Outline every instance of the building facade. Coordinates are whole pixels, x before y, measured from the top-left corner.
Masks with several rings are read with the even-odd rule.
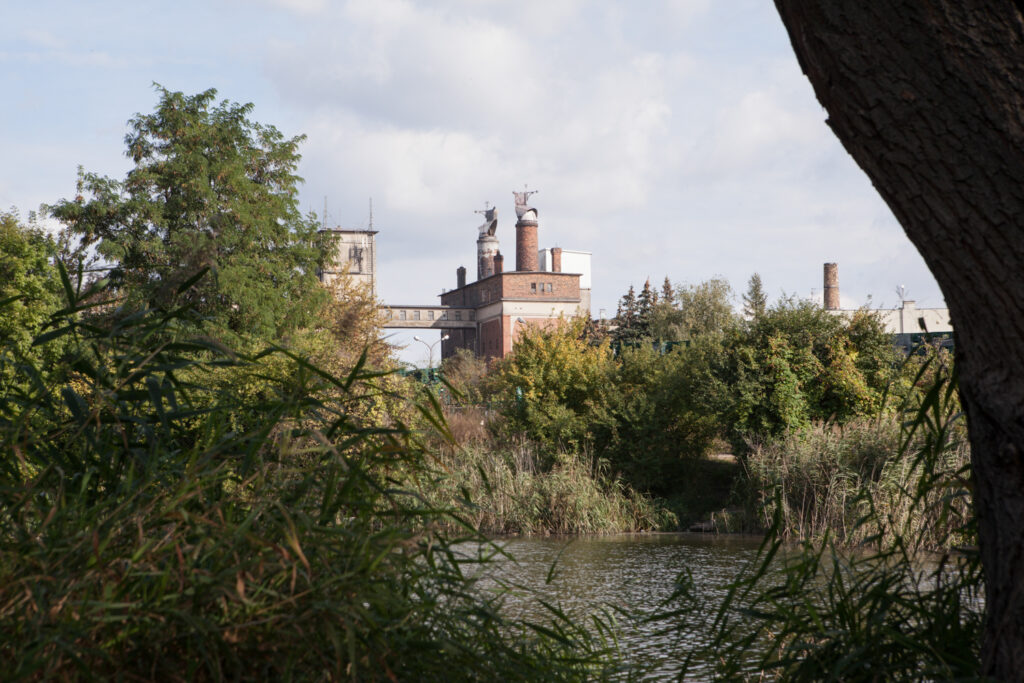
[[[558,247],[538,249],[538,211],[528,204],[531,192],[514,192],[516,203],[516,268],[507,272],[496,234],[497,224],[497,209],[486,209],[486,221],[479,229],[476,281],[467,283],[465,267],[457,269],[456,288],[441,294],[441,306],[473,310],[474,326],[446,331],[449,337],[442,342],[442,357],[450,357],[459,349],[466,349],[483,358],[501,357],[512,351],[517,337],[526,326],[548,327],[562,320],[590,313],[590,252],[564,250]]]
[[[377,253],[375,238],[377,230],[347,230],[336,228],[320,230],[321,233],[328,233],[336,238],[336,256],[333,262],[320,272],[321,281],[329,285],[339,277],[346,274],[356,284],[368,287],[376,298]]]
[[[951,340],[953,329],[948,308],[917,308],[915,300],[902,300],[899,308],[887,309],[876,309],[872,311],[879,317],[887,333],[892,335],[899,346],[910,348],[931,334],[940,341]],[[850,316],[859,309],[840,309],[838,267],[836,263],[824,263],[824,309],[832,314]]]

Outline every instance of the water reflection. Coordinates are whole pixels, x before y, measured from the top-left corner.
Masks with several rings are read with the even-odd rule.
[[[686,568],[691,573],[696,590],[709,604],[717,604],[739,568],[754,558],[760,540],[756,538],[689,534],[624,534],[620,535],[571,538],[515,538],[500,543],[515,560],[500,560],[496,572],[499,579],[537,592],[546,599],[556,602],[576,619],[584,618],[602,605],[613,605],[628,613],[652,613],[674,592],[678,575]],[[622,618],[620,622],[623,649],[630,661],[652,667],[648,675],[652,679],[675,678],[686,652],[705,642],[708,633],[690,630],[665,632],[665,622],[655,624]],[[543,608],[524,591],[510,595],[507,605],[510,615],[546,620]]]

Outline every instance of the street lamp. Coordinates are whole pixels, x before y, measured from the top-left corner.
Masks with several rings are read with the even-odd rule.
[[[428,347],[428,370],[432,368],[432,356],[434,347],[439,343],[449,339],[449,335],[445,334],[432,344],[428,342],[416,335],[412,338]]]

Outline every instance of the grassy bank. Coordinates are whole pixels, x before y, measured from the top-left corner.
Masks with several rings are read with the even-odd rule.
[[[422,484],[424,496],[437,504],[462,506],[468,522],[483,533],[492,535],[610,533],[678,528],[677,518],[662,502],[638,493],[607,472],[607,467],[591,456],[575,453],[542,454],[537,445],[524,438],[508,441],[493,436],[488,424],[489,416],[480,408],[467,408],[449,412],[448,420],[455,442],[446,444],[441,442],[432,444],[438,476]]]
[[[752,514],[759,525],[767,529],[778,515],[779,535],[787,540],[830,537],[843,544],[857,544],[876,536],[914,538],[922,547],[939,549],[968,542],[963,529],[971,511],[962,491],[970,456],[963,432],[953,433],[938,449],[924,434],[903,432],[898,416],[889,415],[842,425],[815,425],[754,447],[746,460]]]

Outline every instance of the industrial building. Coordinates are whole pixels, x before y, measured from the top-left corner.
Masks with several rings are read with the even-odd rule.
[[[878,315],[887,333],[893,335],[897,344],[905,348],[910,348],[927,336],[932,336],[941,340],[951,340],[953,329],[948,308],[917,308],[915,300],[901,300],[900,308],[889,309],[876,309],[871,312]],[[840,305],[838,267],[836,263],[825,263],[823,276],[824,286],[824,309],[833,314],[851,316],[858,309],[842,309]]]
[[[446,334],[441,344],[442,357],[449,357],[461,348],[485,358],[501,357],[511,352],[516,338],[527,325],[548,326],[559,320],[589,314],[591,298],[591,252],[554,247],[538,249],[539,212],[528,203],[535,191],[514,192],[516,216],[515,270],[506,270],[498,236],[498,210],[490,207],[478,212],[484,215],[484,223],[478,228],[476,281],[467,282],[466,267],[457,268],[455,289],[440,293],[440,305],[383,305],[381,309],[382,327],[396,329],[440,329]],[[344,274],[376,293],[376,230],[346,230],[338,228],[325,231],[337,236],[337,254],[334,263],[320,273],[321,280],[328,284]]]
[[[451,329],[442,344],[442,357],[450,357],[460,348],[470,350],[480,357],[501,357],[511,352],[517,336],[525,326],[548,326],[559,320],[589,314],[591,282],[591,253],[554,247],[546,249],[538,249],[539,214],[529,201],[534,192],[514,192],[516,216],[515,270],[506,270],[497,235],[498,215],[496,207],[482,210],[485,220],[478,230],[477,249],[477,280],[467,283],[465,267],[459,267],[456,274],[456,287],[441,294],[442,308],[470,309],[474,325]]]

